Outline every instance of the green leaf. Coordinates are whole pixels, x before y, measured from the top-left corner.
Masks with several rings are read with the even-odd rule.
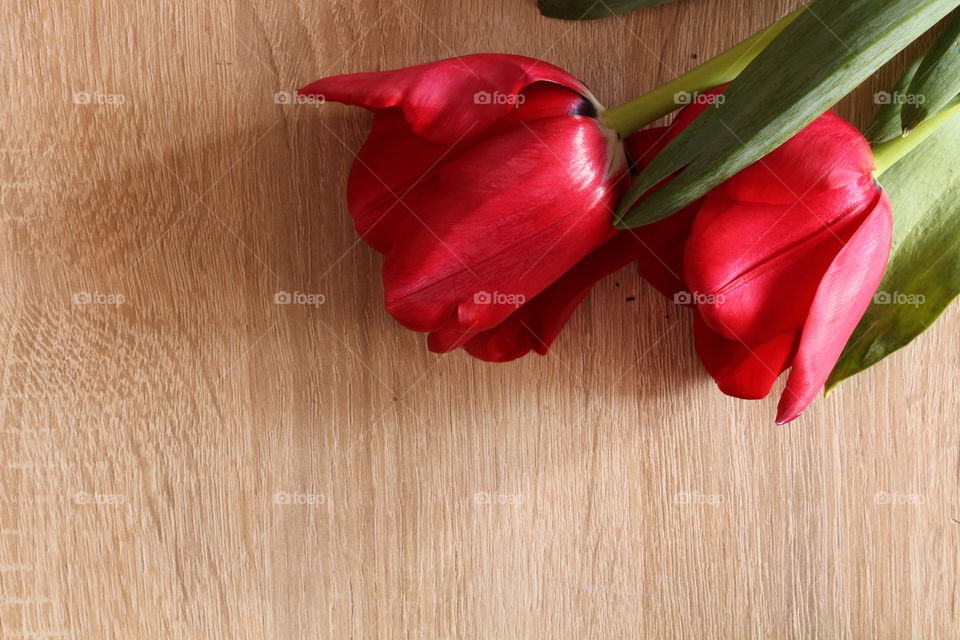
[[[873,144],[884,142],[903,135],[902,118],[901,113],[904,104],[900,97],[907,95],[909,87],[923,59],[923,55],[912,64],[890,92],[878,92],[875,96],[875,101],[880,105],[873,121],[863,134]]]
[[[724,100],[708,110],[678,136],[637,177],[619,206],[617,225],[622,228],[641,226],[662,219],[686,206],[781,145],[864,81],[869,75],[960,4],[960,0],[816,0],[770,44],[727,89]],[[656,185],[676,173],[671,181],[642,199]]]
[[[584,20],[608,17],[627,12],[640,8],[665,4],[673,0],[539,0],[538,4],[541,12],[544,16],[572,20]]]
[[[890,92],[878,92],[874,97],[875,101],[880,105],[873,121],[864,132],[864,136],[873,144],[881,144],[908,133],[903,124],[904,118],[902,114],[907,103],[912,101],[911,84],[926,56],[926,51],[908,69]],[[945,105],[922,116],[924,121],[960,103],[960,95],[957,95]],[[913,128],[921,123],[917,122]]]
[[[893,248],[888,268],[871,305],[853,334],[826,385],[828,391],[845,379],[867,368],[908,344],[930,326],[960,292],[960,115],[953,115],[941,128],[883,174],[881,180],[892,200],[894,215],[894,233]]]
[[[911,98],[904,106],[902,112],[902,123],[904,131],[910,131],[923,121],[946,107],[960,92],[960,14],[957,14],[925,55],[906,93],[906,97]]]

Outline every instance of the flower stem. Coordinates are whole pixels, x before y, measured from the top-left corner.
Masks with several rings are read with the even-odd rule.
[[[606,124],[624,137],[670,113],[681,106],[676,97],[678,93],[685,92],[691,94],[708,90],[731,81],[778,35],[807,8],[803,7],[795,11],[735,46],[666,84],[624,104],[606,110],[602,116]]]
[[[935,116],[924,121],[907,134],[877,145],[873,149],[876,167],[874,175],[878,177],[921,144],[939,129],[943,125],[954,116],[960,113],[960,105],[956,105],[943,111]]]

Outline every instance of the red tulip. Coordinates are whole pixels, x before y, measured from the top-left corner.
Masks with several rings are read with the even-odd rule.
[[[780,373],[791,369],[779,405],[777,421],[781,425],[798,417],[819,393],[852,333],[870,303],[885,270],[891,247],[892,217],[889,199],[872,177],[874,162],[869,144],[849,123],[828,112],[764,159],[747,168],[680,213],[636,231],[652,248],[639,262],[641,272],[663,293],[695,307],[695,344],[701,359],[724,393],[751,400],[767,396]],[[659,134],[667,139],[692,122],[707,105],[696,105],[683,110],[670,130]],[[647,153],[650,131],[628,143],[628,148]]]
[[[358,232],[369,245],[385,255],[382,273],[388,310],[404,327],[430,333],[429,348],[442,353],[462,346],[479,358],[496,361],[513,359],[532,349],[544,353],[570,313],[606,266],[609,257],[592,253],[613,237],[612,213],[625,187],[626,160],[618,135],[596,119],[601,109],[584,84],[563,70],[530,58],[494,54],[467,56],[386,72],[352,74],[322,79],[301,90],[301,95],[365,107],[375,113],[371,134],[357,155],[348,184],[347,199]]]

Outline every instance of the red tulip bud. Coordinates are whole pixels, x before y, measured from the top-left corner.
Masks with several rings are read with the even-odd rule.
[[[891,248],[892,216],[889,199],[872,177],[873,157],[867,141],[846,121],[829,111],[767,157],[741,172],[677,215],[636,231],[651,249],[639,261],[640,270],[661,292],[695,308],[695,343],[701,359],[723,392],[741,398],[765,398],[782,371],[791,369],[778,411],[778,424],[796,419],[820,391],[869,303],[883,275]],[[627,141],[632,153],[639,156],[651,154],[650,136],[659,136],[658,148],[695,119],[705,106],[696,104],[680,113],[671,129],[644,133]]]
[[[499,361],[516,358],[532,349],[544,353],[578,302],[607,268],[608,256],[588,257],[613,236],[612,213],[625,187],[626,160],[618,135],[596,119],[601,109],[582,82],[557,67],[533,59],[506,55],[471,55],[388,72],[355,74],[325,78],[301,90],[301,95],[365,107],[375,113],[371,134],[357,156],[348,183],[348,204],[360,236],[384,256],[383,275],[387,310],[406,328],[430,333],[429,347],[441,353],[462,346],[481,359]]]

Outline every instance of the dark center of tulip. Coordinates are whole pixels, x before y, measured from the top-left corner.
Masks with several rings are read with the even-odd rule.
[[[585,97],[583,97],[576,106],[571,109],[568,115],[582,116],[592,118],[598,118],[599,114],[599,111],[597,107],[592,101]]]

